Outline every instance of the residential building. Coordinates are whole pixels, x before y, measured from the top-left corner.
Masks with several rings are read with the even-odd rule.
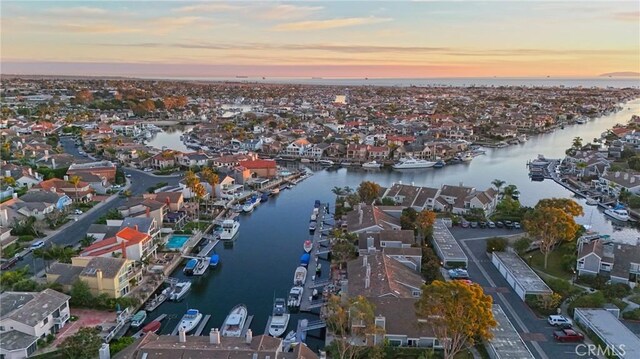
[[[38,184],[39,185],[34,186],[32,190],[37,190],[48,191],[66,195],[74,201],[83,202],[87,202],[91,200],[93,196],[93,190],[87,182],[81,181],[76,185],[73,184],[66,180],[55,178],[43,181]]]
[[[598,238],[585,243],[580,241],[579,245],[576,268],[579,275],[601,275],[610,278],[612,282],[628,284],[634,286],[640,283],[640,245],[635,245],[611,242]]]
[[[79,163],[80,164],[75,163],[71,165],[67,171],[67,176],[79,175],[83,173],[89,173],[98,177],[106,179],[106,181],[113,183],[115,181],[116,171],[116,166],[113,162],[109,161],[97,161],[99,162]]]
[[[276,161],[272,160],[251,160],[241,162],[240,166],[241,166],[247,169],[258,177],[270,179],[277,177],[277,166]]]
[[[358,204],[354,209],[346,214],[343,224],[346,225],[347,230],[352,233],[373,232],[379,232],[383,230],[401,230],[400,220],[386,213],[376,206],[374,205]]]
[[[310,142],[305,138],[301,138],[294,141],[288,145],[285,149],[285,155],[300,157],[304,155],[308,147],[312,146]]]
[[[123,227],[115,236],[98,241],[83,249],[80,256],[121,256],[123,258],[140,261],[156,253],[157,246],[150,235],[139,231],[135,228]]]

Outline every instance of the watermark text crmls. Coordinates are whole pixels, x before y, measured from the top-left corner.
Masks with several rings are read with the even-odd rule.
[[[624,344],[616,345],[609,345],[603,346],[595,344],[578,344],[575,348],[575,352],[579,357],[588,356],[619,356],[623,357],[626,353]]]

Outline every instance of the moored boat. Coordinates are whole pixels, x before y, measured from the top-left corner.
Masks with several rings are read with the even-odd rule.
[[[309,229],[312,233],[313,232],[316,230],[316,222],[314,221],[310,221],[309,225]]]
[[[429,168],[434,166],[436,162],[419,159],[415,159],[411,157],[403,158],[399,160],[400,161],[391,166],[395,169],[412,169]]]
[[[154,297],[146,304],[145,309],[146,311],[151,312],[157,308],[159,306],[165,301],[166,301],[168,297],[165,291],[170,288],[168,288],[164,290],[159,294]]]
[[[219,255],[215,253],[211,255],[209,263],[210,266],[215,268],[216,267],[218,266],[219,262]]]
[[[249,200],[246,201],[242,208],[243,211],[246,212],[251,212],[259,203],[260,199],[256,196],[252,196]]]
[[[274,304],[271,320],[268,330],[269,335],[275,337],[279,337],[283,335],[287,328],[290,318],[290,314],[287,312],[285,299],[281,298],[276,298]]]
[[[194,274],[195,268],[196,268],[198,264],[198,260],[195,258],[193,258],[188,261],[183,270],[184,274],[189,276]]]
[[[293,283],[295,285],[303,285],[306,281],[307,273],[307,269],[303,266],[298,266],[294,274],[294,278]]]
[[[363,169],[364,168],[371,169],[377,169],[382,167],[382,164],[377,162],[374,160],[375,161],[366,162],[362,164]]]
[[[445,162],[443,160],[439,160],[432,166],[435,168],[441,168],[445,166]]]
[[[269,193],[265,192],[263,193],[262,194],[260,198],[262,203],[263,202],[267,202],[269,198]]]
[[[629,218],[629,214],[628,210],[622,205],[618,204],[615,207],[611,208],[605,210],[604,213],[617,220],[622,221],[628,221],[630,217]]]
[[[295,286],[291,288],[287,301],[287,304],[289,308],[298,308],[300,305],[302,297],[303,291],[303,287],[299,286]]]
[[[238,304],[232,309],[226,318],[222,326],[221,335],[225,337],[240,337],[243,328],[246,320],[248,311],[244,304]]]
[[[329,160],[320,160],[318,161],[321,166],[332,166],[336,164],[333,161]]]
[[[154,332],[152,333],[157,333],[161,327],[161,322],[157,320],[153,320],[143,327],[142,332],[145,333]]]
[[[190,281],[186,281],[184,282],[180,282],[175,285],[172,292],[171,293],[170,299],[173,301],[178,301],[182,299],[187,293],[191,287],[191,283]]]
[[[279,187],[275,187],[271,190],[271,194],[274,195],[276,195],[280,193],[280,189]]]
[[[187,333],[194,329],[198,325],[202,318],[202,314],[196,309],[189,309],[186,313],[182,318],[180,322],[179,327]]]
[[[301,256],[300,261],[300,265],[306,267],[307,267],[310,261],[310,255],[309,253],[305,253]]]
[[[309,240],[306,240],[303,245],[303,248],[306,253],[312,252],[311,251],[313,247],[313,242]]]
[[[239,230],[240,223],[238,221],[231,219],[225,219],[222,223],[221,228],[221,232],[219,233],[221,241],[222,240],[230,240],[234,238],[237,234]]]
[[[147,317],[147,314],[145,310],[140,310],[132,317],[131,322],[131,327],[136,328],[140,327]]]

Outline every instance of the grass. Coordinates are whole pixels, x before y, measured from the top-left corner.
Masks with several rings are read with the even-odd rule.
[[[27,247],[23,244],[16,242],[2,248],[2,257],[8,259],[12,258],[16,255],[15,254]]]
[[[622,311],[629,305],[628,303],[623,301],[620,299],[616,298],[612,298],[611,300],[610,298],[611,303],[615,305]]]
[[[563,256],[568,254],[573,255],[572,250],[570,246],[562,245],[558,247],[548,255],[548,265],[546,270],[544,266],[544,255],[539,251],[532,252],[524,255],[523,259],[529,263],[532,268],[548,274],[552,276],[568,280],[572,279],[573,273],[566,270],[563,265]]]
[[[639,305],[640,305],[640,294],[635,294],[637,295],[633,295],[628,298],[630,301]]]
[[[195,229],[205,230],[211,223],[209,222],[204,222],[200,221],[202,222],[189,222],[186,224],[185,225],[183,229],[185,231],[191,231]]]

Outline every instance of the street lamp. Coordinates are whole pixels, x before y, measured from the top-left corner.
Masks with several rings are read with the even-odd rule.
[[[529,255],[528,258],[528,264],[531,265],[532,259],[532,255]]]

